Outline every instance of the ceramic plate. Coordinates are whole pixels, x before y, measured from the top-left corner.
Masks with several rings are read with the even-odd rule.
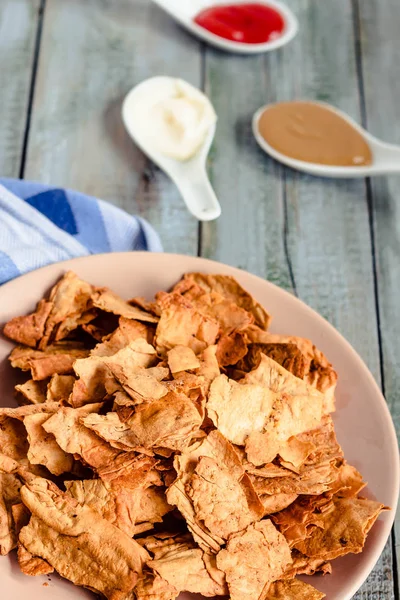
[[[399,465],[396,435],[387,405],[374,379],[361,359],[350,345],[331,325],[315,312],[293,296],[264,280],[237,269],[204,259],[177,255],[142,253],[137,252],[90,256],[52,265],[23,276],[3,286],[0,290],[0,324],[14,316],[24,314],[34,309],[36,303],[67,269],[72,269],[81,277],[96,285],[109,287],[125,298],[141,295],[151,298],[156,291],[169,289],[186,271],[199,271],[232,275],[261,302],[273,317],[272,332],[308,337],[325,353],[338,372],[337,407],[334,419],[338,439],[349,462],[359,469],[368,483],[365,494],[394,508],[380,516],[369,536],[363,554],[346,556],[334,562],[333,574],[325,577],[304,578],[326,594],[328,600],[349,600],[365,580],[381,554],[393,523],[399,488]],[[74,600],[94,597],[91,593],[76,587],[55,575],[31,578],[20,574],[13,552],[12,557],[0,557],[0,576],[2,597],[17,600]],[[15,376],[5,359],[13,345],[4,339],[0,339],[0,397],[2,405],[14,405],[12,392]],[[181,598],[190,599],[191,594],[183,594]]]

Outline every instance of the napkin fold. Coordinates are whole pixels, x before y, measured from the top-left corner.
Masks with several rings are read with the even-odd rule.
[[[133,216],[109,203],[75,191],[50,186],[35,182],[14,179],[0,178],[0,285],[20,275],[51,263],[86,255],[108,252],[114,252],[134,250],[162,251],[161,243],[158,235],[149,223],[141,217]]]

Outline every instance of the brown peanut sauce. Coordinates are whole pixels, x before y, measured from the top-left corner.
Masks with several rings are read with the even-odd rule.
[[[293,101],[278,103],[267,107],[261,115],[258,124],[259,132],[269,145],[279,152],[291,158],[312,163],[336,166],[358,166],[369,165],[374,161],[371,148],[363,136],[348,122],[327,105],[310,102]]]

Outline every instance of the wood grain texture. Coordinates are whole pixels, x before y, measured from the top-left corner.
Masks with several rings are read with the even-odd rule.
[[[164,175],[154,168],[134,145],[125,131],[120,116],[122,99],[132,86],[148,77],[160,74],[178,75],[199,86],[201,75],[201,56],[198,43],[180,29],[156,7],[146,0],[101,0],[68,0],[47,0],[46,7],[25,176],[61,186],[77,188],[81,191],[110,201],[131,213],[137,213],[150,220],[160,233],[166,251],[196,254],[198,225],[196,220],[188,214],[175,187]]]
[[[380,384],[380,365],[374,293],[374,280],[366,187],[364,180],[344,181],[314,178],[280,167],[257,148],[251,133],[251,116],[258,107],[266,103],[297,98],[307,98],[331,102],[360,121],[360,112],[352,5],[349,0],[328,1],[292,0],[290,4],[302,24],[298,37],[282,51],[259,57],[246,58],[230,56],[208,48],[206,52],[206,89],[219,114],[217,133],[210,160],[211,178],[223,208],[223,214],[217,222],[202,225],[202,254],[246,269],[265,277],[287,289],[295,289],[299,296],[324,316],[339,329],[363,357]],[[392,598],[395,590],[391,573],[392,553],[390,541],[374,571],[356,597],[361,598],[373,597]]]
[[[398,312],[400,285],[400,200],[399,177],[374,177],[370,183],[373,235],[374,233],[377,287],[380,321],[383,374],[385,395],[393,416],[398,435],[400,434],[400,367],[399,358],[400,322]],[[387,0],[383,3],[376,3],[372,0],[362,0],[358,6],[360,45],[362,56],[362,70],[365,93],[366,119],[368,128],[374,135],[392,143],[400,144],[400,39],[398,33],[398,25],[400,21],[400,4],[395,0]],[[400,568],[400,515],[398,510],[395,532],[395,540],[398,572]]]
[[[34,50],[40,0],[1,0],[0,5],[0,150],[0,172],[2,176],[18,177],[25,129]]]

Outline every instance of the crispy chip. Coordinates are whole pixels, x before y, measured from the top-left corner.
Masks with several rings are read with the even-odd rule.
[[[150,449],[159,447],[174,450],[183,450],[190,442],[191,436],[197,432],[202,422],[202,418],[194,404],[183,394],[170,392],[165,396],[158,400],[136,406],[136,411],[124,421],[130,428],[138,446]]]
[[[246,372],[250,371],[258,367],[261,359],[261,353],[271,358],[297,377],[303,379],[306,374],[309,370],[309,366],[310,362],[307,358],[295,344],[291,343],[265,343],[263,344],[259,343],[257,344],[251,344],[248,348],[247,354],[243,358],[236,367],[239,370]]]
[[[335,499],[332,509],[323,513],[321,517],[320,526],[314,529],[311,536],[295,544],[295,548],[307,556],[314,558],[321,558],[326,561],[332,560],[348,553],[358,553],[362,551],[367,534],[382,510],[385,508],[383,504],[363,498],[352,498]]]
[[[207,292],[217,292],[250,313],[254,316],[256,325],[265,330],[268,328],[271,318],[265,310],[247,291],[242,288],[236,280],[232,277],[224,275],[208,275],[200,273],[187,273],[179,283],[174,287],[174,291],[179,292],[187,287],[187,282],[194,282]]]
[[[276,581],[269,587],[267,593],[263,596],[263,600],[320,600],[325,597],[325,594],[319,591],[310,585],[297,579],[285,581]]]
[[[161,316],[157,327],[155,340],[157,351],[164,356],[166,352],[176,346],[187,346],[197,354],[201,353],[208,346],[215,344],[219,328],[218,324],[216,320],[201,313],[188,301],[178,294],[168,294],[161,291],[156,297],[161,310]]]
[[[106,288],[102,288],[93,292],[92,297],[92,302],[94,306],[104,311],[119,315],[128,319],[134,319],[139,321],[143,321],[151,323],[157,323],[158,319],[157,317],[136,307],[129,304],[112,291]]]
[[[200,367],[200,362],[191,348],[184,346],[178,345],[168,351],[167,355],[168,357],[168,364],[170,369],[172,373],[176,373],[182,371],[191,370],[196,369]]]
[[[101,514],[103,518],[107,520],[126,533],[131,537],[140,530],[140,524],[147,523],[152,527],[152,523],[162,522],[162,517],[173,509],[166,501],[164,491],[157,487],[145,487],[147,482],[143,482],[143,486],[138,486],[133,495],[131,490],[122,489],[117,492],[108,484],[99,479],[94,480],[72,481],[66,483],[66,490],[82,505],[87,505]]]
[[[137,339],[144,339],[150,344],[152,340],[154,331],[144,324],[132,319],[128,319],[124,317],[119,317],[119,325],[117,329],[107,337],[91,351],[91,356],[111,356],[126,346],[131,342]]]
[[[232,535],[227,544],[226,549],[222,549],[217,556],[217,567],[225,572],[231,600],[257,600],[263,597],[261,593],[273,582],[280,578],[291,561],[290,549],[285,539],[274,526],[270,520],[265,520],[251,525],[245,531]]]
[[[121,422],[117,413],[111,412],[104,415],[95,414],[90,414],[82,418],[81,421],[87,428],[93,431],[100,437],[107,442],[114,448],[129,451],[133,450],[146,452],[146,449],[138,445],[136,435],[126,423]],[[152,454],[151,450],[150,455]]]
[[[3,333],[11,339],[21,344],[35,348],[43,336],[46,322],[49,315],[52,309],[52,303],[41,300],[38,304],[35,312],[25,316],[21,316],[13,318],[4,326]]]
[[[68,271],[53,288],[50,293],[49,302],[51,305],[51,310],[46,321],[44,334],[39,343],[39,347],[43,349],[52,341],[58,341],[64,339],[67,335],[81,324],[89,321],[96,316],[92,313],[88,312],[90,298],[92,291],[92,286],[86,282],[82,281],[72,272]],[[87,319],[84,313],[88,313]]]
[[[19,404],[38,404],[42,403],[46,401],[46,397],[47,383],[42,381],[35,381],[31,379],[22,384],[14,386],[17,393],[18,393],[17,398],[22,400]]]
[[[52,566],[42,559],[38,557],[34,557],[18,540],[17,549],[17,555],[19,567],[24,574],[32,576],[47,574],[52,573],[54,570]],[[29,523],[30,517],[30,511],[21,503],[12,505],[12,515],[14,523],[16,536],[19,537],[20,530]]]
[[[52,434],[45,431],[43,425],[51,416],[43,412],[37,414],[29,415],[24,418],[24,424],[27,431],[29,447],[27,455],[28,459],[31,463],[46,466],[49,471],[55,475],[59,475],[72,470],[74,462],[73,455],[63,451]]]
[[[329,413],[335,411],[335,400],[334,395],[337,382],[337,374],[330,363],[322,352],[309,340],[304,338],[293,336],[285,336],[277,334],[271,334],[251,325],[246,330],[246,334],[251,342],[258,344],[295,344],[301,352],[305,360],[305,369],[304,380],[325,395],[324,412]]]
[[[17,535],[15,528],[12,510],[13,506],[20,503],[20,493],[21,483],[19,478],[15,474],[0,473],[0,555],[6,555],[17,545]]]
[[[67,494],[62,492],[53,483],[37,477],[33,482],[25,485],[21,490],[22,500],[32,513],[31,523],[22,529],[20,535],[21,541],[28,551],[47,560],[58,572],[78,585],[82,585],[103,594],[110,600],[119,600],[133,589],[142,572],[143,563],[147,560],[148,554],[140,545],[87,506],[82,506]]]
[[[227,588],[223,581],[225,576],[220,571],[220,579],[222,583],[216,581],[215,571],[218,571],[215,565],[213,572],[215,579],[210,575],[204,558],[205,554],[193,541],[190,535],[185,535],[163,540],[159,540],[158,544],[145,543],[146,548],[155,555],[147,564],[154,572],[178,592],[185,591],[203,594],[203,596],[210,597],[227,594]]]
[[[49,383],[47,387],[47,401],[51,402],[54,401],[68,401],[69,397],[72,392],[75,381],[75,377],[72,375],[64,375],[54,374],[51,378]]]

